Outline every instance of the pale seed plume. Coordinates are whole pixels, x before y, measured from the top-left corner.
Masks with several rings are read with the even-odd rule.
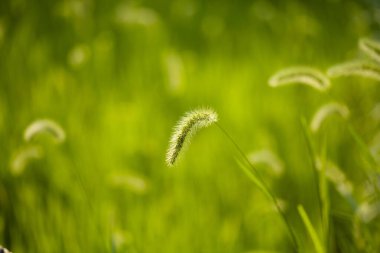
[[[123,4],[117,8],[115,18],[117,23],[124,25],[128,25],[126,26],[133,25],[147,27],[157,24],[160,20],[159,17],[156,12],[152,9]]]
[[[111,175],[109,181],[110,179],[110,184],[115,187],[122,188],[124,188],[133,192],[137,194],[145,194],[148,188],[148,183],[143,177],[129,173],[118,172]]]
[[[268,149],[263,149],[261,150],[255,151],[248,154],[248,158],[250,162],[254,165],[263,164],[267,165],[270,168],[274,175],[279,176],[283,173],[284,169],[284,165],[280,158],[270,150]]]
[[[333,78],[337,77],[348,76],[359,76],[380,81],[380,65],[370,61],[362,60],[355,60],[357,61],[353,61],[340,64],[333,66],[332,67],[328,69],[327,74],[328,76]]]
[[[212,124],[217,122],[218,118],[217,113],[211,109],[196,109],[198,110],[191,111],[185,114],[179,121],[175,127],[172,135],[170,140],[169,147],[167,151],[166,160],[168,166],[173,166],[175,163],[180,153],[184,146],[195,132],[199,129],[206,127]]]
[[[359,48],[369,57],[378,62],[380,62],[380,42],[366,38],[363,38],[359,40]]]
[[[24,148],[17,153],[14,158],[11,162],[11,173],[16,176],[22,174],[26,167],[32,160],[36,160],[42,158],[43,156],[43,151],[41,147],[32,145],[28,147]]]
[[[324,91],[328,89],[330,85],[329,79],[320,71],[316,69],[309,67],[291,67],[285,69],[278,72],[269,79],[269,86],[276,87],[284,85],[297,84],[303,84],[311,87],[320,91]]]
[[[371,203],[366,201],[362,203],[361,203],[356,211],[356,215],[365,223],[368,223],[375,219],[380,213],[380,202],[375,202]]]
[[[66,135],[63,129],[60,125],[53,121],[48,119],[43,119],[41,120],[37,120],[32,123],[25,129],[24,133],[24,137],[25,141],[29,142],[30,141],[36,136],[42,133],[48,133],[53,136],[54,140],[58,143],[62,143],[65,139]]]
[[[313,133],[317,132],[325,120],[330,116],[336,114],[340,115],[342,118],[346,119],[349,117],[350,113],[348,107],[342,104],[336,102],[332,102],[324,105],[317,110],[317,111],[314,115],[310,124],[310,128]]]
[[[349,181],[344,173],[337,165],[330,161],[325,161],[320,158],[316,158],[316,166],[317,170],[322,171],[322,169],[324,169],[326,178],[333,184],[338,192],[343,196],[348,196],[352,195],[353,190],[353,186],[351,182]]]
[[[3,253],[13,253],[11,252],[7,249],[3,247],[0,245],[0,252]]]

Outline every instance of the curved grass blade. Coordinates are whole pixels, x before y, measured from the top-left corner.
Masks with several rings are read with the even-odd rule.
[[[311,87],[320,91],[326,91],[330,86],[330,82],[328,78],[320,71],[316,69],[309,67],[291,67],[285,69],[278,72],[269,79],[269,86],[276,87],[284,85],[297,84],[303,84]]]
[[[374,40],[372,40],[367,38],[363,38],[359,40],[359,48],[368,56],[374,60],[378,62],[380,62],[380,43]]]
[[[380,81],[380,65],[370,61],[360,60],[356,61],[353,61],[340,64],[334,66],[328,69],[327,74],[328,76],[333,78],[345,76],[359,76]]]
[[[242,170],[248,177],[261,191],[267,195],[267,197],[272,198],[272,197],[268,190],[262,183],[259,178],[255,175],[255,173],[245,166],[240,160],[236,158],[237,159],[235,159],[238,165]]]
[[[220,124],[216,123],[221,131],[233,145],[246,163],[248,168],[238,160],[238,164],[249,177],[273,202],[281,218],[285,224],[287,228],[293,244],[295,252],[298,252],[299,250],[297,238],[295,234],[278,201],[278,200],[265,183],[256,169],[251,163],[243,151],[240,147],[228,133]]]

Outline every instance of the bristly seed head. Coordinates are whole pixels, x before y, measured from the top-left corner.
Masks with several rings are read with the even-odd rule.
[[[359,48],[368,56],[374,60],[378,62],[380,62],[380,42],[366,38],[361,38],[359,41]]]
[[[313,133],[316,133],[319,129],[322,124],[325,120],[328,117],[334,114],[339,114],[342,118],[346,119],[350,116],[350,112],[347,106],[343,104],[335,102],[330,102],[320,107],[314,115],[310,124],[310,128]]]
[[[173,166],[175,163],[182,149],[187,142],[191,137],[197,130],[208,126],[212,124],[217,122],[218,118],[217,114],[214,110],[210,109],[198,109],[189,112],[184,115],[179,121],[175,127],[172,135],[170,141],[168,150],[166,156],[166,161],[169,166]]]
[[[47,119],[40,119],[42,120],[37,120],[33,122],[25,129],[24,136],[25,141],[29,142],[30,141],[37,135],[44,132],[50,133],[53,136],[54,140],[58,143],[62,143],[65,139],[66,135],[65,132],[61,126],[55,122],[51,120]]]
[[[330,86],[330,82],[328,78],[320,71],[316,69],[309,67],[299,66],[301,67],[291,67],[281,70],[272,76],[269,80],[269,86],[276,87],[284,85],[297,84],[297,83],[306,85],[320,91],[326,91]]]
[[[0,245],[0,253],[13,253],[11,252],[7,249],[3,247]]]
[[[372,79],[379,81],[380,81],[380,65],[374,62],[366,60],[357,60],[349,62],[348,62],[336,65],[329,68],[327,72],[328,76],[333,78],[337,77],[346,76],[359,76]]]

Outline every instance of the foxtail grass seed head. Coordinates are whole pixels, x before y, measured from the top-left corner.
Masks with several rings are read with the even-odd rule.
[[[285,200],[280,198],[276,198],[275,200],[277,205],[281,211],[285,212],[289,207],[289,203]],[[278,211],[276,206],[273,202],[272,206],[272,210],[274,211]]]
[[[25,141],[29,142],[30,141],[36,136],[42,133],[49,133],[54,139],[56,143],[61,143],[65,140],[66,136],[66,135],[63,129],[60,125],[53,121],[48,119],[44,119],[40,120],[37,120],[32,123],[25,129],[24,133],[24,137]]]
[[[43,151],[41,147],[37,146],[30,146],[25,148],[24,148],[17,153],[14,158],[11,162],[11,173],[16,176],[22,174],[28,164],[33,160],[39,159],[43,157]]]
[[[120,173],[115,173],[110,176],[110,184],[115,187],[119,188],[126,189],[137,194],[145,194],[148,189],[148,182],[143,178],[137,175],[134,175],[130,173],[126,173],[118,172]]]
[[[269,79],[269,86],[276,87],[284,85],[297,84],[303,84],[311,87],[320,91],[326,91],[330,86],[330,82],[328,78],[320,71],[316,69],[309,67],[291,67],[285,69],[278,72]]]
[[[0,245],[0,253],[13,253],[11,252],[7,249],[3,247]]]
[[[370,202],[364,202],[360,204],[356,211],[356,214],[360,219],[362,221],[365,223],[369,223],[370,222],[377,217],[380,213],[380,202],[368,203]]]
[[[248,154],[248,158],[250,162],[254,165],[263,164],[267,165],[271,170],[274,175],[279,176],[283,173],[284,169],[284,165],[280,158],[270,150],[268,149],[263,149],[261,150],[255,151]]]
[[[369,57],[378,62],[380,62],[380,42],[366,38],[363,38],[359,40],[359,49]]]
[[[369,199],[377,194],[377,190],[380,189],[380,174],[374,173],[376,174],[368,175],[371,177],[371,181],[367,180],[368,181],[364,182],[364,186],[362,190],[362,196],[365,198]]]
[[[115,19],[118,24],[128,26],[135,26],[150,27],[154,25],[159,23],[160,19],[156,12],[152,9],[141,7],[133,6],[129,4],[122,4],[122,5],[116,8],[116,14]]]
[[[316,160],[316,166],[317,170],[322,171],[322,170],[324,166],[325,174],[326,178],[333,184],[338,192],[343,196],[348,196],[352,195],[353,190],[353,186],[351,182],[347,179],[345,174],[344,173],[337,165],[330,161],[323,161],[319,156]]]
[[[115,230],[112,234],[112,248],[115,250],[112,252],[120,252],[133,242],[134,239],[132,234],[128,231],[119,229],[115,229]]]
[[[371,61],[359,60],[355,60],[357,61],[353,61],[340,64],[333,66],[332,67],[328,69],[327,74],[329,77],[333,78],[345,76],[359,76],[380,81],[380,65],[375,63]]]
[[[188,112],[179,121],[175,127],[172,135],[170,141],[166,156],[166,161],[169,166],[173,166],[175,163],[181,151],[193,134],[199,129],[204,128],[212,124],[217,122],[218,118],[217,113],[211,109],[199,109]]]
[[[179,93],[184,90],[183,89],[185,83],[184,80],[184,64],[183,60],[179,54],[175,52],[168,52],[164,55],[163,59],[164,67],[166,70],[167,75],[168,87],[172,93]]]
[[[339,114],[342,118],[346,119],[349,117],[350,113],[349,109],[344,105],[336,102],[332,102],[326,104],[319,108],[315,114],[314,115],[310,124],[310,128],[312,132],[316,133],[325,120],[330,116],[334,114]]]

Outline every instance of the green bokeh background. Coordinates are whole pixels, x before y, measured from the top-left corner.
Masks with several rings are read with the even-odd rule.
[[[292,252],[291,243],[285,227],[270,201],[240,170],[235,161],[237,154],[218,128],[213,126],[199,132],[174,169],[165,166],[165,154],[172,129],[176,122],[186,111],[204,106],[215,109],[223,126],[247,154],[253,150],[270,149],[281,158],[285,165],[285,173],[279,178],[266,173],[269,168],[259,167],[274,193],[287,204],[286,213],[299,239],[301,252],[313,252],[313,245],[296,211],[297,204],[303,204],[317,230],[321,232],[314,175],[300,119],[310,120],[314,112],[324,103],[334,100],[346,104],[351,110],[350,124],[355,128],[365,143],[369,143],[380,125],[371,119],[370,114],[380,95],[379,84],[374,81],[354,77],[333,80],[331,89],[325,94],[304,86],[291,86],[274,89],[267,85],[268,78],[278,70],[289,66],[308,65],[324,71],[331,65],[363,56],[356,47],[360,37],[378,38],[380,25],[380,4],[375,1],[321,0],[309,1],[205,1],[199,0],[157,1],[73,0],[67,1],[33,0],[3,0],[0,4],[0,162],[0,243],[15,252],[192,252]],[[316,143],[325,135],[327,140],[326,156],[340,166],[354,184],[358,198],[365,182],[361,150],[349,134],[347,124],[338,118],[334,118],[324,126],[322,136],[315,136]],[[62,126],[68,136],[63,144],[55,145],[46,135],[33,141],[44,149],[43,158],[29,162],[24,172],[16,177],[10,172],[10,163],[17,152],[29,146],[23,139],[23,131],[33,120],[50,118]],[[352,237],[353,224],[350,219],[332,218],[333,230],[331,252],[357,252]],[[352,215],[349,205],[331,188],[331,209]],[[371,243],[376,250],[380,236],[375,234]],[[367,232],[379,231],[378,219]]]

